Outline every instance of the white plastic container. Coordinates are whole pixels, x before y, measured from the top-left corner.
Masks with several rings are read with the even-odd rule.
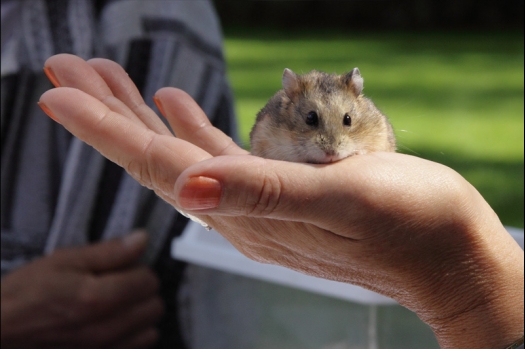
[[[356,286],[312,277],[282,267],[254,262],[237,251],[231,244],[215,231],[207,231],[198,224],[191,222],[183,235],[172,241],[172,257],[200,266],[189,268],[194,283],[196,315],[202,325],[193,330],[194,346],[203,349],[237,348],[274,349],[440,349],[431,330],[415,314],[400,306],[394,300]],[[523,249],[524,238],[522,229],[507,228]],[[217,322],[228,329],[226,336],[224,331],[216,328]]]

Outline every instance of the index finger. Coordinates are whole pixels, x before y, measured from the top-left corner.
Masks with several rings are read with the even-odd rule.
[[[98,305],[110,305],[114,309],[121,305],[138,302],[148,298],[154,296],[159,287],[159,281],[151,270],[144,266],[141,266],[117,271],[102,273],[91,279],[91,283],[85,285],[86,289],[84,293],[88,299],[94,299]]]
[[[122,167],[143,185],[153,189],[164,196],[171,194],[176,179],[185,168],[195,163],[211,157],[209,153],[187,142],[169,135],[161,135],[130,120],[126,117],[110,110],[107,106],[94,97],[73,88],[60,87],[47,91],[42,95],[40,100],[54,117],[60,123],[73,134],[96,149],[104,156]]]
[[[231,138],[211,124],[208,118],[195,101],[185,91],[170,87],[165,87],[156,92],[155,97],[161,111],[169,122],[177,137],[188,141],[214,156],[227,155],[244,155],[249,153],[237,145]]]
[[[86,62],[93,67],[104,80],[115,96],[133,111],[146,126],[160,134],[171,135],[171,133],[155,112],[147,106],[138,89],[124,69],[118,64],[110,60],[99,58],[95,58]]]
[[[87,62],[77,56],[69,54],[58,54],[46,60],[44,70],[55,86],[76,88],[100,100],[114,111],[126,116],[130,119],[146,126],[159,134],[171,134],[157,114],[146,105],[136,86],[121,66],[114,62],[106,59],[93,59]]]

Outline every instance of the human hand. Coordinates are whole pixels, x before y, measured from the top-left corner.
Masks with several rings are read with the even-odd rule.
[[[391,297],[414,311],[434,329],[443,347],[458,348],[498,347],[517,338],[517,327],[523,327],[523,253],[507,234],[496,216],[477,191],[460,176],[447,167],[407,155],[378,153],[353,157],[328,165],[287,163],[253,157],[233,143],[230,138],[211,126],[206,117],[189,96],[180,90],[165,88],[156,93],[162,110],[178,138],[174,138],[151,110],[146,107],[138,92],[123,70],[114,63],[99,59],[86,62],[72,56],[60,55],[49,59],[45,66],[52,69],[61,88],[46,92],[41,99],[58,121],[74,134],[126,169],[135,178],[174,206],[200,218],[218,231],[248,257],[262,262],[278,264],[316,276],[360,285]]]
[[[1,280],[1,348],[143,348],[150,347],[157,339],[155,324],[163,313],[163,303],[156,293],[159,285],[157,278],[147,267],[137,265],[137,260],[146,247],[146,237],[144,233],[132,234],[121,240],[113,240],[83,247],[58,250],[51,255],[31,262],[7,275]]]

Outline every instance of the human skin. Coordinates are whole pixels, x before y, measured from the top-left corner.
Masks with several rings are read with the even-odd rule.
[[[252,156],[211,125],[196,103],[185,92],[172,88],[162,88],[156,95],[158,105],[178,138],[174,138],[155,113],[147,107],[124,70],[115,63],[96,58],[87,62],[71,55],[57,55],[46,61],[47,74],[61,87],[46,92],[41,98],[41,107],[67,129],[121,166],[136,179],[178,209],[196,216],[218,231],[246,256],[261,262],[281,265],[311,275],[359,285],[391,297],[414,312],[433,329],[442,348],[503,348],[523,335],[523,317],[524,273],[523,252],[505,230],[495,213],[475,189],[451,168],[416,157],[393,153],[377,153],[355,156],[332,164],[318,165],[273,161]]]
[[[65,248],[57,251],[49,256],[40,258],[8,274],[1,280],[1,348],[122,348],[130,349],[151,347],[156,341],[158,336],[155,326],[163,312],[163,303],[157,293],[159,283],[156,277],[147,267],[139,265],[137,261],[146,246],[147,236],[144,232],[128,235],[124,240],[113,240],[78,248]]]

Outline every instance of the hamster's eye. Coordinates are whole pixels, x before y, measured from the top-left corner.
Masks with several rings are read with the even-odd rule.
[[[351,117],[347,114],[345,114],[343,120],[343,125],[345,126],[349,126],[347,127],[351,126],[351,121],[352,123]]]
[[[313,126],[317,126],[318,124],[318,116],[316,112],[314,111],[310,111],[312,112],[309,112],[306,118],[306,124]]]

